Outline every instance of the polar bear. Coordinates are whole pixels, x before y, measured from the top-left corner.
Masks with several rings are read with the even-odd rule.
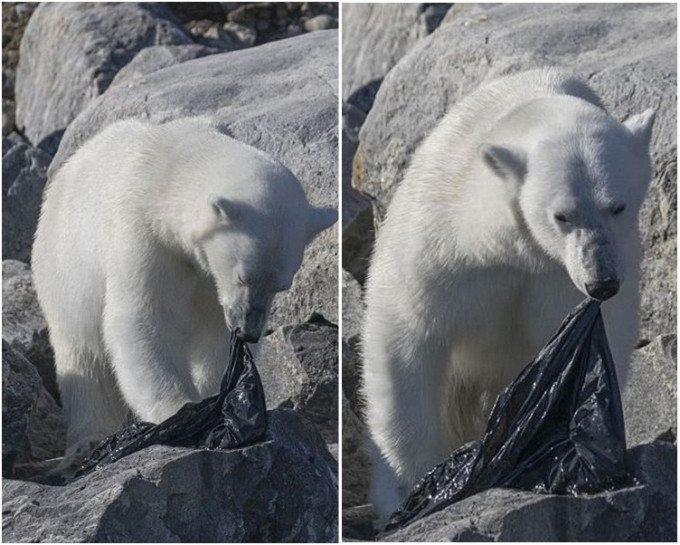
[[[144,421],[157,423],[174,414],[183,405],[217,394],[229,351],[227,326],[248,342],[257,343],[275,293],[288,289],[302,261],[305,245],[337,220],[335,209],[310,207],[300,182],[288,169],[264,153],[224,135],[203,118],[188,118],[157,125],[130,119],[113,124],[87,142],[61,168],[47,187],[33,249],[32,264],[36,293],[48,323],[67,428],[67,451],[62,468],[76,463],[97,441],[121,428],[130,409]]]
[[[610,117],[593,91],[575,77],[556,69],[540,69],[502,78],[478,89],[449,112],[414,154],[411,165],[394,196],[378,234],[367,280],[365,321],[363,331],[363,390],[374,465],[370,496],[381,519],[385,520],[424,473],[445,459],[456,447],[480,437],[495,397],[539,351],[572,308],[586,295],[604,301],[602,311],[619,379],[624,383],[629,356],[637,340],[641,249],[637,218],[651,179],[652,169],[649,148],[654,115],[653,109],[634,116],[622,124]]]

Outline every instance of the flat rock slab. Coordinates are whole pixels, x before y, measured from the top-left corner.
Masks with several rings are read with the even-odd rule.
[[[630,463],[641,485],[606,493],[576,497],[537,494],[507,489],[492,489],[475,495],[379,539],[386,541],[537,541],[676,541],[677,528],[676,467],[676,445],[660,441],[637,447],[628,452]]]
[[[206,451],[155,446],[134,454],[65,486],[51,486],[25,481],[3,480],[3,540],[15,542],[326,542],[337,541],[337,465],[318,434],[290,410],[271,411],[267,441],[247,448],[228,451]]]
[[[338,149],[337,80],[337,30],[325,30],[238,51],[220,54],[180,63],[112,87],[83,111],[69,126],[49,171],[50,176],[81,144],[111,122],[132,117],[161,122],[188,116],[209,116],[233,137],[268,153],[280,161],[300,179],[312,204],[336,207],[338,202],[337,175]],[[337,231],[335,227],[322,232],[307,248],[305,258],[290,290],[276,296],[269,324],[273,328],[298,322],[316,311],[337,323]]]

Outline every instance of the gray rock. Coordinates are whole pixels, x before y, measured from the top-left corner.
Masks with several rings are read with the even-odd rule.
[[[656,173],[641,212],[640,223],[643,236],[644,254],[641,279],[641,339],[648,340],[654,339],[658,334],[676,332],[677,310],[674,304],[669,304],[673,294],[677,293],[676,275],[671,272],[675,270],[677,259],[677,163],[675,155],[676,149],[667,150],[667,155],[656,160]]]
[[[24,447],[18,454],[15,461],[15,478],[21,470],[24,473],[35,473],[34,467],[45,461],[54,459],[63,456],[66,444],[66,427],[63,415],[62,409],[56,402],[50,393],[41,385],[36,402],[30,414],[28,426],[26,433]]]
[[[544,495],[506,489],[491,489],[468,498],[380,539],[386,541],[533,541],[540,542],[563,541],[676,541],[677,500],[676,495],[676,445],[660,441],[637,447],[628,452],[631,468],[641,484],[633,487],[595,495],[571,496]]]
[[[316,426],[327,442],[338,442],[338,328],[317,315],[304,323],[294,326],[284,326],[266,337],[260,343],[261,347],[255,358],[257,367],[263,383],[268,406],[273,407],[281,406],[293,408]]]
[[[55,154],[62,132],[84,107],[107,89],[117,71],[130,61],[140,49],[153,45],[193,43],[191,39],[176,21],[170,12],[160,4],[112,3],[46,3],[40,5],[31,16],[21,42],[19,63],[17,67],[15,88],[17,125],[32,143],[51,154]]]
[[[34,233],[37,225],[42,199],[42,193],[46,182],[47,172],[51,157],[41,150],[24,143],[9,145],[6,153],[3,137],[2,178],[3,182],[2,219],[2,259],[14,259],[29,263]]]
[[[153,72],[142,79],[111,88],[89,106],[69,126],[48,174],[52,174],[85,140],[113,121],[130,117],[147,118],[158,122],[193,115],[209,115],[235,138],[263,150],[281,161],[300,179],[313,205],[337,206],[337,30],[316,32],[251,48],[189,61]],[[315,312],[319,312],[332,321],[337,321],[337,231],[335,227],[322,233],[307,249],[303,263],[290,290],[275,297],[270,323],[272,327],[296,323]]]
[[[184,62],[218,53],[221,51],[215,48],[197,44],[191,44],[187,45],[162,45],[146,47],[137,53],[131,61],[117,72],[110,86],[122,84],[126,84],[133,78],[141,77],[158,70]]]
[[[24,481],[3,480],[3,537],[4,541],[90,542],[337,542],[337,465],[318,434],[292,412],[281,409],[269,413],[269,440],[246,448],[227,451],[212,451],[154,446],[134,454],[65,486],[50,486]]]
[[[675,334],[660,336],[644,347],[635,351],[631,360],[626,387],[622,390],[622,398],[625,420],[627,445],[633,446],[652,441],[670,429],[677,436],[677,339]]]
[[[19,353],[15,350],[3,338],[2,345],[2,468],[3,476],[11,475],[15,459],[20,451],[24,448],[30,416],[40,393],[41,383],[39,375],[33,366]]]
[[[343,4],[342,8],[343,26],[343,56],[342,60],[343,82],[342,98],[354,104],[364,111],[368,112],[380,82],[394,65],[422,38],[428,35],[436,28],[451,4]],[[365,96],[361,96],[361,88],[370,87],[369,91]],[[378,82],[375,86],[371,87],[371,82]]]
[[[350,104],[344,102],[342,114],[343,123],[342,136],[342,219],[343,269],[348,271],[363,284],[366,276],[372,247],[374,242],[373,209],[371,200],[351,186],[351,178],[354,167],[353,163],[358,143],[359,130],[365,119],[365,114],[357,108]],[[359,163],[356,168],[362,168]]]
[[[2,296],[3,300],[2,317],[2,338],[36,367],[46,389],[54,399],[59,399],[59,394],[54,366],[54,357],[52,348],[49,342],[49,337],[47,325],[39,305],[32,281],[31,271],[27,265],[18,261],[8,260],[2,262]]]
[[[378,222],[403,176],[409,159],[415,148],[450,107],[484,82],[504,74],[547,65],[556,65],[571,69],[585,78],[600,95],[610,112],[619,120],[654,105],[659,111],[652,144],[658,177],[655,186],[660,193],[657,199],[651,194],[641,219],[646,245],[646,258],[643,264],[642,337],[648,339],[676,329],[675,310],[669,308],[668,301],[675,301],[675,169],[671,162],[676,150],[676,42],[675,7],[668,4],[628,4],[624,6],[601,4],[501,4],[477,6],[462,4],[451,11],[435,32],[417,42],[387,75],[360,133],[360,143],[355,157],[352,185],[375,199],[374,214]],[[659,241],[649,247],[650,225],[651,236]]]

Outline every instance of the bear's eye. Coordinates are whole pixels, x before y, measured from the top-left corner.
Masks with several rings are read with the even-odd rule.
[[[558,212],[554,214],[554,218],[557,222],[562,223],[568,223],[568,219],[567,216],[563,213]]]
[[[625,204],[620,203],[622,204],[617,204],[610,207],[610,212],[615,215],[622,213],[625,209],[626,208]]]

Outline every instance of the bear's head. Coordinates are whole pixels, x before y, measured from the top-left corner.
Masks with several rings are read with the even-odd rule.
[[[305,247],[316,235],[336,222],[337,210],[310,206],[298,181],[290,173],[288,181],[282,180],[273,184],[263,184],[254,194],[244,191],[245,195],[229,197],[212,193],[205,204],[209,209],[210,227],[202,232],[198,254],[214,279],[227,326],[244,341],[254,343],[259,341],[275,293],[290,289],[295,274],[301,265]]]
[[[544,253],[564,266],[576,288],[593,299],[606,300],[616,294],[625,278],[626,251],[636,247],[638,215],[651,180],[652,168],[649,150],[654,114],[651,109],[619,123],[598,107],[572,97],[540,99],[531,116],[524,116],[524,135],[517,146],[485,144],[481,151],[483,160],[503,181],[515,197],[520,220]]]

